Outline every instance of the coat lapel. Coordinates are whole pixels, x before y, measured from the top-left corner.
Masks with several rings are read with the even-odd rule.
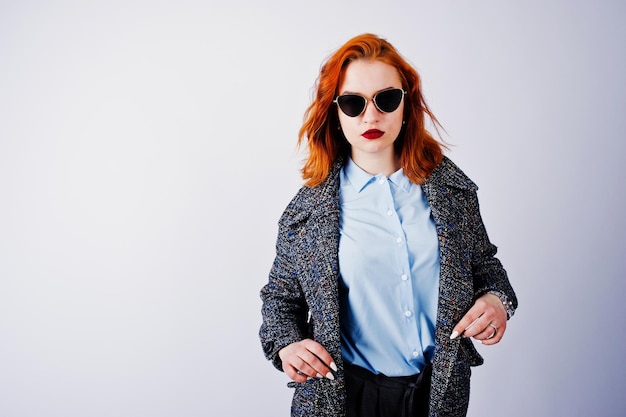
[[[439,243],[440,259],[440,280],[435,340],[436,348],[433,364],[431,403],[438,408],[446,393],[459,348],[460,339],[449,340],[454,326],[458,323],[473,300],[473,289],[471,273],[465,265],[469,265],[468,256],[461,239],[464,218],[461,205],[460,196],[467,191],[476,187],[449,159],[445,158],[441,164],[435,169],[422,187],[430,206],[433,219],[436,225]]]
[[[302,285],[309,309],[312,338],[324,345],[333,357],[340,358],[341,348],[339,314],[339,274],[338,253],[339,231],[339,173],[343,162],[339,160],[334,165],[327,179],[321,185],[311,188],[303,188],[301,198],[294,208],[289,226],[294,236],[300,243],[293,246],[303,253],[298,254]]]

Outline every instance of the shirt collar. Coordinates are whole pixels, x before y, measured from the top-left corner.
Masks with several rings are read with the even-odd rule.
[[[368,173],[362,169],[350,158],[348,158],[343,170],[345,176],[357,192],[359,193],[370,183],[378,177]],[[390,175],[389,180],[400,189],[408,193],[412,184],[408,178],[404,174],[402,168]]]
[[[401,168],[389,176],[389,180],[394,184],[400,189],[407,193],[409,193],[412,186],[413,185],[410,180],[406,176]]]
[[[353,187],[358,194],[365,188],[365,186],[376,177],[361,169],[352,159],[353,158],[348,158],[344,167],[343,168],[344,175]]]

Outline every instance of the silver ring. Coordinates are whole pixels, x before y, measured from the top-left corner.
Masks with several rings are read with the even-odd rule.
[[[494,330],[493,333],[489,336],[486,338],[489,339],[493,338],[496,334],[498,329],[497,328],[494,324],[490,323],[489,326],[493,327]]]

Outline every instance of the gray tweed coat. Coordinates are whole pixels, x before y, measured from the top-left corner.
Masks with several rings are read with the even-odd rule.
[[[303,187],[288,205],[280,220],[275,259],[269,275],[269,281],[261,290],[263,322],[259,333],[264,354],[278,369],[283,370],[277,352],[287,345],[307,337],[316,340],[328,350],[339,368],[334,381],[326,379],[312,379],[304,383],[288,383],[295,390],[292,405],[292,416],[321,417],[345,415],[345,391],[340,337],[338,292],[339,188],[339,173],[342,163],[339,159],[335,164],[325,182],[313,188]],[[438,233],[441,265],[439,294],[429,416],[434,417],[460,417],[466,415],[469,398],[470,366],[480,365],[483,361],[470,340],[465,338],[449,339],[452,329],[472,305],[475,299],[486,292],[493,290],[505,293],[517,308],[517,299],[500,262],[494,256],[497,248],[489,242],[480,214],[475,185],[449,158],[445,158],[422,186],[429,202]]]

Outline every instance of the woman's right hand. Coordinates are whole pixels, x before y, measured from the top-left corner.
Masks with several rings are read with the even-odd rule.
[[[337,371],[336,365],[327,350],[319,343],[311,339],[306,339],[293,343],[281,349],[278,354],[282,362],[283,369],[289,378],[296,382],[304,382],[311,378],[326,378],[334,380],[333,371]]]

